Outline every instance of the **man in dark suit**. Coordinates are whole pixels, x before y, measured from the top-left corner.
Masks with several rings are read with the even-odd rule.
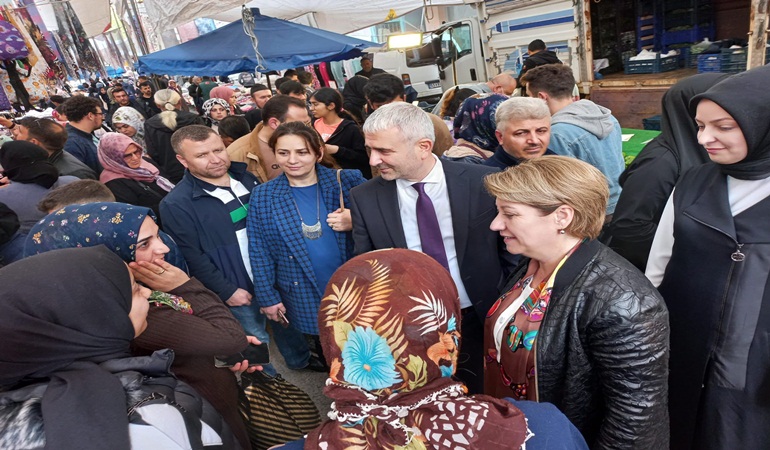
[[[351,190],[351,210],[356,254],[378,249],[397,247],[421,251],[431,256],[447,268],[457,286],[462,310],[462,349],[457,375],[468,386],[470,393],[480,393],[483,388],[483,327],[487,311],[498,295],[498,287],[503,275],[504,253],[498,235],[488,228],[496,213],[495,201],[483,188],[483,176],[498,169],[483,166],[442,161],[432,154],[434,127],[427,114],[411,104],[399,102],[379,107],[366,121],[363,128],[367,147],[371,149],[370,164],[380,170],[380,176]]]

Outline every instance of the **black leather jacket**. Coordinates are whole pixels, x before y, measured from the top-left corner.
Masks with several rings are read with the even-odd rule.
[[[554,403],[581,432],[592,449],[667,449],[669,445],[669,426],[667,409],[669,342],[668,312],[661,296],[640,271],[614,252],[595,240],[583,243],[569,258],[557,273],[550,302],[536,341],[536,385],[539,401]],[[512,274],[503,292],[507,292],[526,270],[529,260],[525,260]]]

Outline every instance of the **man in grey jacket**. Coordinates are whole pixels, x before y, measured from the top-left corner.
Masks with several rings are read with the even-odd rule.
[[[571,156],[591,164],[602,172],[607,178],[610,196],[606,212],[609,219],[613,213],[621,191],[619,177],[625,168],[622,146],[621,127],[609,110],[588,100],[576,100],[573,94],[575,82],[571,68],[561,64],[550,64],[528,69],[522,80],[528,96],[544,100],[551,111],[551,136],[549,149],[558,155]]]
[[[25,117],[19,120],[14,128],[15,140],[22,140],[32,142],[47,151],[49,155],[48,161],[52,163],[58,170],[61,176],[69,175],[82,179],[98,179],[96,173],[89,167],[74,156],[62,150],[68,138],[66,128],[53,120],[42,118]]]

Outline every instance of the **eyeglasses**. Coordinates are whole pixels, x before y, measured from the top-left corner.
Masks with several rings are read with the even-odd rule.
[[[98,115],[102,115],[103,117],[104,113],[104,112],[94,112],[91,114]]]
[[[141,158],[142,154],[143,153],[141,149],[140,149],[133,151],[134,152],[124,154],[124,160],[129,160],[136,157],[137,158]]]

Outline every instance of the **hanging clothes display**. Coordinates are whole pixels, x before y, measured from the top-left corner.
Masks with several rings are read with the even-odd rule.
[[[314,89],[312,90],[317,90],[321,88],[322,86],[318,79],[314,70],[314,66],[313,65],[309,65],[304,67],[305,71],[311,74],[313,78],[313,80],[310,86]]]
[[[9,101],[21,103],[26,109],[46,97],[48,85],[48,76],[53,77],[53,74],[27,29],[28,26],[33,26],[26,9],[16,9],[6,6],[0,12],[0,28],[4,31],[0,35],[0,48],[2,52],[0,58],[3,62],[2,66],[3,70],[0,74],[0,81],[3,85],[4,93]]]
[[[321,77],[323,81],[325,86],[332,87],[330,83],[331,78],[329,72],[328,67],[328,63],[324,62],[319,63],[319,68],[321,75]]]
[[[337,89],[341,90],[344,88],[345,82],[344,70],[342,61],[334,61],[330,63],[331,70],[334,80],[337,85]]]

